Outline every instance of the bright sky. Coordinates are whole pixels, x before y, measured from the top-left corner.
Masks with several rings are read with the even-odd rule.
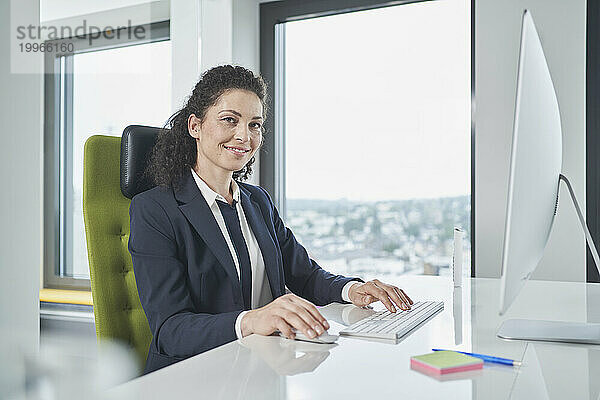
[[[286,189],[288,198],[372,200],[443,197],[469,194],[471,169],[470,150],[470,16],[468,0],[439,0],[286,23]]]

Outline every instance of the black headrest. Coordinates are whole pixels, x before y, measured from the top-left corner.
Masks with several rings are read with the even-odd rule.
[[[138,125],[130,125],[124,129],[121,140],[120,161],[120,188],[124,196],[131,199],[135,195],[151,188],[154,186],[143,174],[147,165],[148,160],[161,128]]]

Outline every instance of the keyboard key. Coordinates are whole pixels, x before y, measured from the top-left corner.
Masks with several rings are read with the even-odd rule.
[[[395,313],[385,311],[376,313],[348,327],[340,332],[340,335],[370,338],[396,339],[402,337],[424,321],[444,308],[443,302],[425,301],[423,302],[416,302],[412,305],[411,310],[399,310]]]

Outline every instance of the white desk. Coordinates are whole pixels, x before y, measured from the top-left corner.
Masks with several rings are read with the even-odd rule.
[[[600,284],[531,281],[527,284],[505,317],[498,317],[499,279],[467,279],[462,288],[454,291],[450,280],[438,277],[413,276],[401,278],[396,284],[404,289],[413,299],[441,299],[446,303],[443,311],[397,344],[384,343],[343,337],[334,345],[323,345],[286,340],[278,337],[250,336],[241,341],[233,342],[124,384],[109,391],[110,398],[121,399],[350,399],[358,398],[426,399],[598,399],[600,391],[600,346],[553,344],[502,340],[496,337],[496,330],[503,318],[522,318],[600,322]],[[521,369],[497,365],[486,365],[482,371],[469,372],[444,382],[409,369],[410,356],[429,352],[435,347],[498,355],[524,361]],[[330,333],[337,333],[344,325],[333,321],[351,320],[365,310],[335,304],[321,309],[330,322]]]

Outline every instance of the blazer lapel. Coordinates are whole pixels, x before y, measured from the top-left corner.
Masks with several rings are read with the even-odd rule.
[[[280,272],[281,268],[279,266],[276,246],[269,232],[262,213],[258,204],[252,199],[250,193],[239,184],[240,192],[240,200],[247,220],[256,238],[261,251],[265,266],[265,269],[273,298],[276,298],[284,294],[282,282],[283,282]]]
[[[236,295],[236,302],[241,302],[241,287],[233,259],[226,242],[215,219],[213,214],[190,173],[184,179],[180,188],[175,190],[175,196],[182,204],[178,206],[188,221],[195,229],[224,268],[234,286]]]

